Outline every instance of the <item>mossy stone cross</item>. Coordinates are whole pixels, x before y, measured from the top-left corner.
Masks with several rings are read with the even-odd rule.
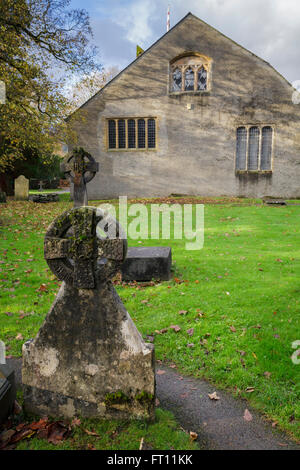
[[[93,289],[100,283],[106,281],[114,275],[120,268],[125,259],[127,250],[127,240],[119,238],[120,232],[120,228],[118,222],[110,217],[109,222],[105,223],[105,216],[104,212],[94,207],[83,207],[72,209],[57,217],[47,230],[44,242],[44,256],[50,268],[58,278],[80,289]],[[112,226],[112,219],[115,224],[115,234],[117,238],[109,238],[105,237],[105,231],[109,225]],[[101,220],[104,230],[104,237],[99,235],[96,230],[97,226]]]
[[[74,202],[74,207],[87,206],[88,204],[88,198],[87,193],[86,184],[92,180],[99,169],[99,165],[92,156],[81,147],[73,149],[73,154],[69,157],[68,157],[66,161],[61,164],[61,171],[64,172],[65,176],[70,179],[74,186],[74,192],[73,196]]]

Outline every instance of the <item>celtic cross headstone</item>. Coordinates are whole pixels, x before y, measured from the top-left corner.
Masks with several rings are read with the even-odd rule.
[[[91,155],[82,148],[82,147],[73,149],[73,154],[66,159],[66,161],[61,164],[61,170],[65,175],[73,184],[73,191],[74,207],[87,206],[88,204],[88,198],[86,185],[93,179],[96,173],[99,169],[99,165]]]
[[[154,354],[153,345],[145,343],[126,310],[113,285],[111,279],[120,268],[126,257],[127,241],[121,237],[122,230],[117,221],[99,209],[91,207],[79,207],[66,212],[54,220],[47,230],[44,243],[44,254],[49,267],[62,283],[61,287],[43,325],[35,339],[27,342],[23,345],[23,379],[25,408],[32,413],[70,417],[79,415],[112,418],[153,418],[155,399]]]

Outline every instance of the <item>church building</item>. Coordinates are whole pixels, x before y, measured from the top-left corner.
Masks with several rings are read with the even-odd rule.
[[[99,162],[99,171],[89,185],[89,199],[115,198],[121,195],[131,197],[144,197],[167,196],[171,194],[209,196],[235,196],[258,197],[269,196],[289,198],[300,197],[300,104],[294,104],[292,98],[295,91],[291,84],[269,64],[190,13],[179,22],[114,78],[79,109],[84,112],[85,120],[74,125],[78,135],[77,145],[81,146]]]

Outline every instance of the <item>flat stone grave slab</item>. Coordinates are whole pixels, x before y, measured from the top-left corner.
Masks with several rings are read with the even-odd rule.
[[[30,195],[29,199],[34,202],[39,203],[46,203],[55,202],[59,201],[59,195],[55,193],[48,193],[46,194],[36,194]]]
[[[127,257],[121,268],[122,275],[122,279],[126,281],[149,281],[153,279],[158,280],[171,280],[171,271],[172,255],[170,247],[128,247]]]

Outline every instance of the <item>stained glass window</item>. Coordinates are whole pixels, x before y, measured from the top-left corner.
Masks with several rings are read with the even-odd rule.
[[[126,147],[126,143],[125,124],[125,120],[123,119],[119,119],[118,122],[118,147],[120,148],[124,148]]]
[[[185,72],[185,91],[193,91],[194,89],[194,71],[190,66]]]
[[[236,169],[239,170],[245,170],[246,168],[246,161],[247,139],[247,131],[245,127],[239,127],[237,130],[237,136],[236,157]]]
[[[128,148],[135,148],[136,146],[136,138],[135,127],[136,129],[135,120],[133,119],[129,119],[128,122]]]
[[[248,170],[257,170],[258,168],[259,146],[259,128],[257,127],[251,127],[249,130],[249,139],[248,160]]]
[[[269,126],[265,126],[262,130],[262,138],[261,159],[261,170],[271,170],[272,145],[272,136],[273,132],[271,127]]]
[[[139,119],[138,122],[138,148],[145,148],[145,120],[143,119]]]
[[[151,119],[148,119],[148,148],[155,148],[156,144],[156,132],[155,119]]]
[[[172,91],[181,91],[182,87],[182,73],[180,69],[178,68],[177,68],[173,71],[172,78],[173,79],[172,86]]]
[[[206,69],[202,66],[199,70],[198,68],[197,77],[197,90],[206,90],[207,88],[207,73]]]
[[[109,120],[108,125],[108,132],[109,144],[109,148],[116,148],[116,125],[115,120]]]

